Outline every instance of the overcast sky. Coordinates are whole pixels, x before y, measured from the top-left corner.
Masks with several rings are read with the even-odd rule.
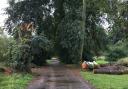
[[[8,6],[7,1],[9,0],[0,0],[0,26],[3,26],[4,24],[5,17],[6,19],[7,17],[4,13],[4,9]]]

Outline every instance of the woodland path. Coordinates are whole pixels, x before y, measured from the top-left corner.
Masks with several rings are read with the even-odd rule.
[[[49,66],[46,66],[41,68],[37,68],[33,69],[33,73],[34,71],[37,75],[38,73],[38,75],[39,76],[34,79],[33,80],[29,85],[27,89],[94,89],[87,81],[83,80],[84,79],[80,76],[79,72],[80,74],[80,70],[77,68],[70,68],[63,65],[60,65],[59,61],[55,60],[52,60]]]

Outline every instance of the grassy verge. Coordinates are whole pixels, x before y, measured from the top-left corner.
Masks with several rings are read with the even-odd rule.
[[[92,85],[96,87],[96,89],[128,89],[128,75],[113,75],[99,74],[94,74],[91,72],[81,72],[81,74],[84,78],[85,79],[89,81]]]
[[[25,89],[29,81],[32,79],[32,75],[26,74],[15,74],[7,76],[7,75],[0,74],[0,89]]]

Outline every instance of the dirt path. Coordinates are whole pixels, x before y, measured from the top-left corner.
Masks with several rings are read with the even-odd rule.
[[[80,72],[76,69],[71,69],[61,65],[59,63],[57,60],[53,60],[49,66],[37,69],[34,69],[34,71],[36,71],[39,75],[39,77],[34,79],[29,85],[27,89],[93,89],[90,85],[90,84],[83,80],[80,76],[78,72]]]

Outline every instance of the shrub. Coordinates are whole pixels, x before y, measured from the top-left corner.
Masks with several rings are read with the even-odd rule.
[[[27,44],[16,44],[18,43],[14,40],[12,40],[9,44],[7,55],[8,55],[8,59],[7,64],[14,69],[19,72],[30,72],[29,64],[30,64],[32,58],[31,55],[30,46]]]
[[[46,63],[46,59],[50,59],[51,55],[51,49],[53,48],[53,44],[52,41],[48,40],[48,38],[43,35],[39,36],[37,36],[33,38],[32,37],[31,43],[30,47],[31,45],[31,52],[33,57],[33,61],[32,62],[37,65],[40,66],[45,64]]]
[[[128,67],[128,57],[124,58],[120,58],[122,59],[118,60],[117,64],[121,65],[126,66]]]
[[[26,44],[22,45],[20,45],[18,46],[18,50],[15,52],[18,52],[14,55],[16,59],[14,60],[16,60],[15,69],[22,72],[30,72],[31,70],[30,71],[30,66],[29,66],[32,59],[31,57],[31,53],[30,46]]]
[[[8,50],[9,38],[8,38],[4,36],[0,36],[0,61],[2,62],[7,60],[7,55],[6,54]]]
[[[123,50],[119,49],[115,49],[111,51],[110,52],[107,56],[106,60],[109,61],[116,61],[120,59],[118,58],[122,58],[126,56],[126,54]]]
[[[106,60],[106,56],[98,56],[100,57],[95,56],[94,59],[97,61],[102,60]]]
[[[49,51],[53,46],[51,42],[52,41],[50,41],[44,36],[36,36],[31,39],[28,39],[24,38],[24,40],[22,42],[18,43],[18,41],[12,40],[9,44],[7,55],[8,55],[8,65],[14,68],[16,71],[21,72],[31,72],[30,69],[30,63],[33,62],[38,65],[40,66],[46,63],[46,61],[45,63],[46,59],[50,57],[50,55]]]
[[[82,56],[82,60],[87,61],[93,62],[94,61],[93,54],[91,52],[87,51],[84,50]]]

